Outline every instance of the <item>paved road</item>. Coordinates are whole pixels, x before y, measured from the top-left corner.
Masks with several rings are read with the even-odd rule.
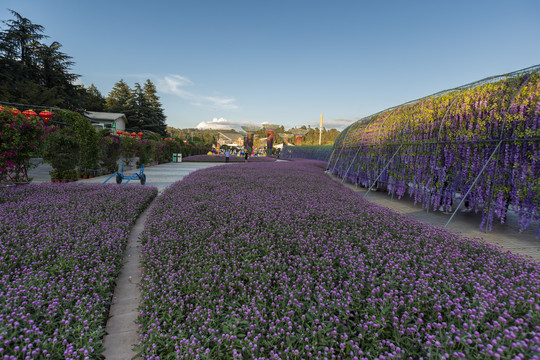
[[[186,163],[169,163],[151,166],[146,167],[144,171],[147,186],[156,186],[160,193],[171,184],[180,180],[185,176],[194,171],[220,165],[234,166],[233,163],[226,164],[222,163],[197,163],[190,162]],[[50,182],[51,180],[49,173],[53,169],[48,163],[41,163],[38,167],[29,171],[29,177],[33,178],[32,182],[37,183]],[[111,175],[107,175],[88,179],[80,179],[77,181],[84,183],[102,183]],[[125,186],[140,185],[139,180],[132,180]],[[107,182],[115,184],[114,177]],[[128,172],[135,172],[139,170],[133,169]]]

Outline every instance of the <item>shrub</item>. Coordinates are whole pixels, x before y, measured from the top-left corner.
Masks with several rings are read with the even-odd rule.
[[[17,182],[30,180],[27,176],[27,171],[30,165],[29,160],[33,154],[37,152],[46,130],[43,125],[43,122],[37,118],[32,118],[28,119],[23,115],[13,115],[10,110],[0,111],[0,180],[9,180]]]
[[[137,165],[139,166],[143,164],[147,164],[151,161],[152,157],[152,145],[150,141],[144,139],[140,139],[139,141],[138,139],[138,154],[139,160],[138,158]]]
[[[69,170],[75,171],[78,162],[80,147],[74,136],[66,129],[56,129],[58,130],[48,135],[46,138],[43,151],[44,159],[52,165],[53,169],[51,173],[51,177],[61,179],[64,174],[70,174]]]
[[[121,146],[121,154],[123,158],[126,165],[131,165],[133,158],[137,155],[138,149],[138,145],[136,140],[131,137],[124,136],[120,138]]]
[[[78,166],[82,169],[87,170],[93,169],[91,170],[99,169],[99,164],[98,164],[100,152],[98,134],[87,118],[75,112],[64,110],[55,114],[53,120],[62,122],[70,125],[70,131],[74,134],[75,138],[79,145],[80,149],[78,162]]]
[[[118,170],[118,161],[120,157],[121,153],[121,143],[120,139],[116,136],[112,135],[108,135],[104,137],[100,140],[101,160],[103,165],[108,171],[112,173]]]

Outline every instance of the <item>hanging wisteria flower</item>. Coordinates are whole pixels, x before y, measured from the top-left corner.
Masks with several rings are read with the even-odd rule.
[[[448,210],[456,206],[468,193],[465,204],[472,210],[483,212],[480,228],[491,228],[495,216],[501,222],[505,222],[507,210],[512,210],[519,214],[521,231],[533,221],[540,219],[540,85],[539,66],[529,71],[501,77],[430,96],[415,102],[404,104],[360,120],[344,130],[336,140],[329,166],[333,174],[353,183],[364,186],[377,186],[401,197],[407,193],[426,208]]]

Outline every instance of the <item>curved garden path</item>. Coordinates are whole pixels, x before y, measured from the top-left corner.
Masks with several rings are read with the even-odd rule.
[[[137,309],[140,303],[141,294],[138,285],[141,282],[140,249],[139,237],[144,229],[145,222],[150,210],[150,205],[139,217],[136,222],[129,235],[127,247],[124,254],[124,261],[122,270],[117,280],[117,284],[113,296],[113,302],[110,309],[104,340],[105,351],[103,354],[106,359],[130,359],[137,354],[133,350],[134,345],[138,343],[138,337],[136,321],[138,313]]]

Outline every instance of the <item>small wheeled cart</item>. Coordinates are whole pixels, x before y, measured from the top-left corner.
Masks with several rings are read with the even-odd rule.
[[[141,165],[140,170],[139,172],[131,173],[124,173],[123,171],[124,163],[122,163],[121,171],[113,173],[110,177],[106,179],[103,183],[104,184],[111,179],[111,178],[116,176],[116,182],[117,184],[121,184],[126,178],[128,180],[123,184],[127,184],[130,180],[136,179],[140,180],[141,185],[144,185],[146,182],[146,176],[144,173],[144,164]]]

